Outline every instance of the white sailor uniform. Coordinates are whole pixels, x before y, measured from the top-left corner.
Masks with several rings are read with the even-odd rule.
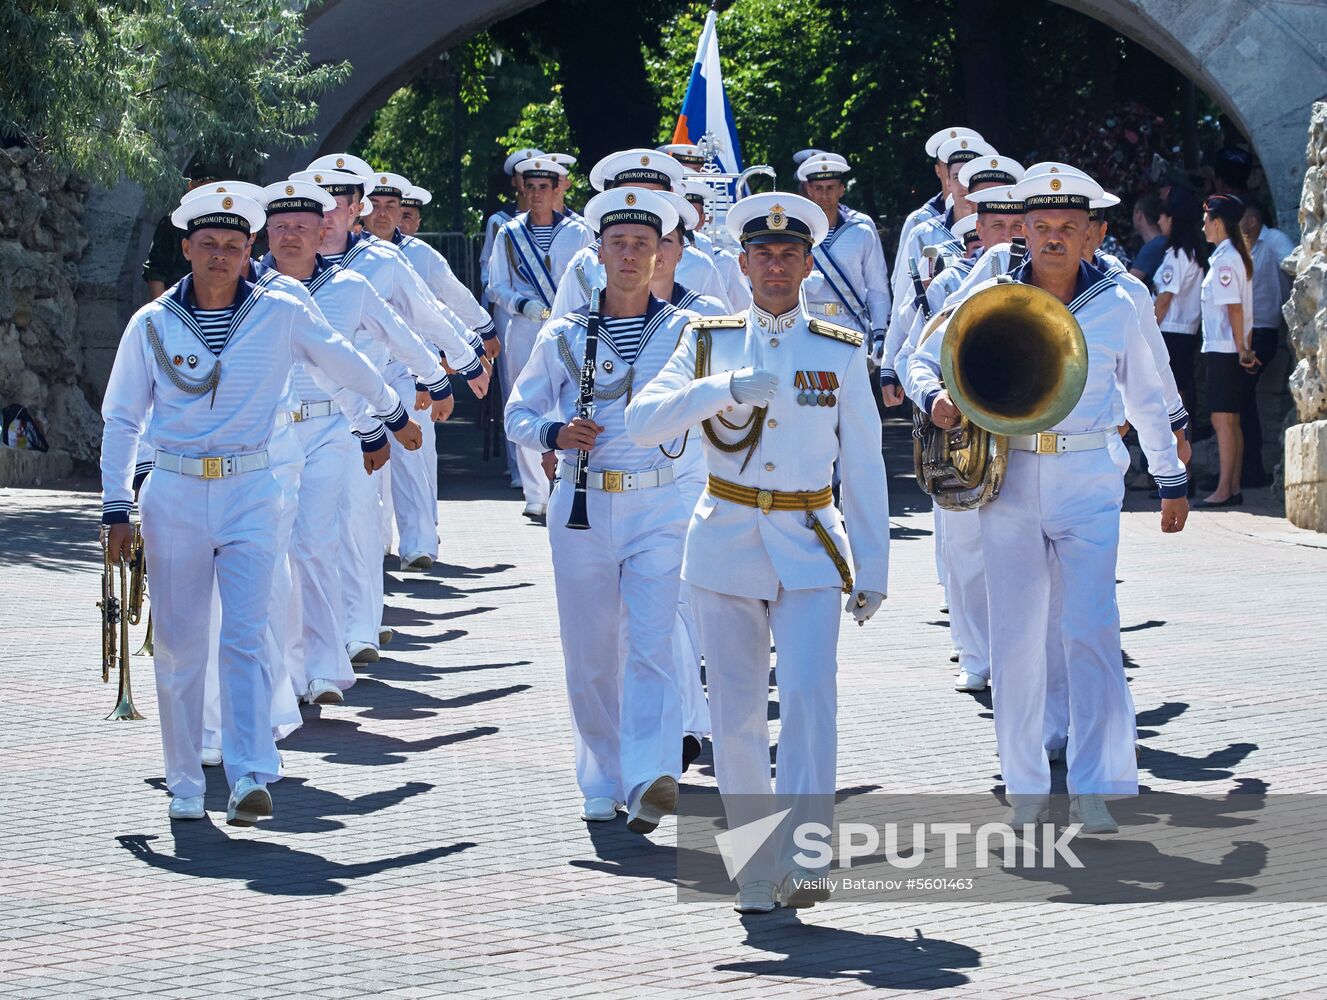
[[[1001,496],[979,510],[989,601],[996,733],[1003,777],[1010,795],[1043,796],[1050,791],[1049,765],[1043,743],[1047,672],[1046,651],[1054,569],[1058,567],[1062,589],[1061,637],[1066,661],[1074,666],[1068,676],[1070,706],[1068,791],[1072,794],[1132,794],[1137,792],[1134,710],[1119,654],[1119,616],[1115,598],[1115,573],[1123,483],[1105,443],[1126,418],[1136,428],[1163,496],[1185,496],[1185,470],[1178,460],[1154,358],[1148,350],[1130,294],[1094,267],[1081,263],[1076,298],[1068,305],[1083,331],[1089,350],[1087,383],[1078,404],[1045,438],[1055,443],[1056,454],[1012,449]],[[909,373],[928,408],[940,390],[939,357],[943,326],[913,356]],[[1016,280],[1029,280],[1029,264],[1015,271]]]
[[[857,330],[869,338],[873,331],[885,331],[890,321],[891,296],[884,255],[878,233],[869,218],[857,212],[850,216],[840,208],[837,223],[813,250],[815,269],[802,285],[802,297],[808,314]]]
[[[588,305],[591,288],[605,288],[604,266],[598,262],[599,241],[595,240],[575,255],[561,275],[551,313],[552,317],[558,317]],[[687,244],[675,271],[675,280],[687,288],[719,300],[727,310],[731,308],[724,283],[711,255],[694,245]]]
[[[137,311],[120,343],[103,402],[102,466],[104,518],[108,523],[128,517],[137,440],[146,428],[158,449],[155,466],[141,493],[149,576],[153,581],[155,667],[168,789],[177,796],[202,796],[205,786],[199,757],[210,592],[215,574],[223,610],[219,671],[222,696],[222,750],[230,783],[251,772],[259,782],[277,780],[279,767],[271,730],[271,678],[264,636],[281,496],[266,455],[292,365],[307,359],[344,385],[370,398],[372,409],[398,428],[408,418],[399,400],[368,362],[320,318],[287,294],[240,281],[231,319],[223,335],[209,346],[187,307],[178,312],[159,299]],[[188,392],[206,381],[217,377],[212,392]],[[180,299],[189,302],[190,280],[182,281]]]
[[[330,261],[364,275],[419,339],[445,354],[452,367],[468,380],[482,375],[482,366],[463,322],[448,307],[441,303],[395,245],[372,237],[348,238],[344,254],[328,256]],[[437,489],[430,490],[428,463],[437,464],[436,448],[427,448],[429,437],[425,434],[425,447],[410,452],[393,439],[391,449],[390,493],[399,537],[398,552],[405,563],[422,554],[435,560],[438,550],[436,521]],[[386,379],[403,398],[413,397],[416,382],[408,367],[395,357],[387,368]]]
[[[943,214],[915,225],[900,246],[899,255],[904,265],[892,275],[892,312],[881,363],[881,379],[885,380],[892,376],[901,384],[901,376],[896,367],[898,352],[908,332],[907,325],[901,318],[901,311],[914,299],[909,261],[915,259],[925,276],[924,249],[933,246],[939,247],[956,258],[964,257],[963,247],[950,228],[955,221],[951,208]]]
[[[591,242],[591,233],[584,223],[554,212],[552,230],[537,235],[530,226],[528,213],[521,213],[501,227],[490,252],[487,290],[490,301],[506,310],[509,318],[506,340],[500,359],[503,366],[503,380],[508,387],[514,385],[531,354],[537,333],[552,311],[559,278],[576,253]],[[517,461],[527,509],[545,507],[549,494],[548,481],[541,464],[541,452],[526,446],[518,446]]]
[[[607,318],[599,336],[594,421],[605,427],[589,456],[588,531],[566,529],[574,488],[575,451],[561,451],[560,475],[550,498],[548,521],[569,700],[575,733],[577,781],[585,797],[628,802],[634,789],[663,775],[679,776],[682,716],[672,643],[684,533],[688,512],[674,479],[673,462],[658,448],[637,446],[626,434],[623,414],[632,395],[664,366],[691,315],[651,297],[645,316],[636,321]],[[557,433],[576,413],[587,320],[583,309],[547,324],[539,335],[527,366],[514,384],[506,415],[507,435],[523,446],[539,452],[555,448]]]
[[[749,284],[741,269],[737,254],[728,249],[720,246],[703,233],[697,230],[692,233],[695,246],[703,252],[710,254],[721,279],[725,293],[723,300],[727,313],[744,312],[750,307],[752,299]]]
[[[743,316],[694,323],[661,374],[638,393],[627,411],[628,432],[641,444],[663,443],[708,419],[711,431],[701,434],[711,485],[691,516],[683,562],[682,579],[691,586],[706,659],[717,776],[723,796],[767,795],[771,788],[767,710],[771,630],[776,646],[781,727],[776,792],[813,797],[812,819],[830,822],[836,770],[836,651],[845,571],[851,574],[854,589],[887,593],[888,523],[877,512],[888,502],[880,423],[858,333],[794,311],[775,317],[754,306]],[[760,509],[716,497],[716,480],[750,491],[758,503],[792,491],[828,496],[837,464],[844,512],[818,501],[813,513],[841,560],[842,569],[811,525],[806,509]],[[749,366],[775,373],[780,387],[765,412],[735,401],[730,386],[732,373]],[[729,449],[746,431],[720,426],[715,417],[740,429],[760,420],[758,437],[748,448]],[[752,871],[748,864],[744,880],[780,878],[783,872]],[[704,344],[709,360],[697,378],[697,350]],[[716,448],[711,432],[726,443]]]

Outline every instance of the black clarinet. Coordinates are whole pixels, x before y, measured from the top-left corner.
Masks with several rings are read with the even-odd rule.
[[[1019,267],[1023,262],[1026,255],[1026,238],[1018,237],[1012,240],[1010,249],[1009,264],[1006,273],[1011,273]]]
[[[909,271],[914,291],[914,304],[922,313],[924,319],[930,320],[932,313],[925,287],[920,276],[918,263],[916,257],[909,257]]]
[[[581,372],[577,416],[581,419],[591,419],[594,406],[594,390],[600,322],[600,289],[591,289],[583,364]],[[589,452],[581,449],[578,453],[572,508],[566,525],[567,529],[586,530],[590,528],[587,510],[587,487]]]

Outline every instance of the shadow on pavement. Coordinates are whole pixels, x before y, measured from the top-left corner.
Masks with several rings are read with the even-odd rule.
[[[7,506],[0,522],[3,529],[4,544],[0,546],[0,567],[13,566],[59,572],[86,571],[87,566],[101,566],[102,554],[99,539],[100,519],[96,507],[86,504],[59,506],[42,506],[31,509]]]

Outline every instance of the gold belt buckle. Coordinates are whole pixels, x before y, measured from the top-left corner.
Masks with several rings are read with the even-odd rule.
[[[1040,432],[1037,436],[1036,454],[1041,455],[1053,455],[1058,454],[1058,434],[1049,432]]]
[[[218,479],[223,478],[223,459],[220,457],[205,457],[203,460],[203,479]]]
[[[764,514],[768,514],[772,508],[774,501],[774,496],[773,491],[762,489],[756,493],[756,503],[759,508]]]
[[[304,419],[304,414],[303,405],[301,408],[290,411],[290,414],[292,422],[302,422]]]
[[[826,303],[824,309],[824,314],[828,316],[836,316],[840,313],[839,303]]]
[[[623,473],[619,471],[606,471],[602,472],[603,480],[603,484],[602,488],[604,492],[615,493],[623,492]]]

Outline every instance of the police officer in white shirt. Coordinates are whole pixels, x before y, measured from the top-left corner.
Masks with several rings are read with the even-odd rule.
[[[131,319],[117,352],[103,404],[102,481],[108,552],[112,558],[128,557],[132,482],[137,442],[146,430],[157,449],[155,468],[140,494],[149,573],[154,582],[155,670],[172,819],[202,819],[204,783],[200,752],[210,597],[214,576],[222,601],[220,672],[223,756],[232,791],[226,821],[245,826],[273,813],[267,784],[280,776],[271,729],[271,681],[265,633],[281,495],[264,450],[277,422],[292,365],[306,360],[367,400],[394,430],[408,425],[406,410],[372,365],[322,319],[294,298],[270,288],[257,288],[239,276],[248,268],[250,237],[266,220],[258,203],[239,195],[218,194],[183,205],[172,218],[188,235],[183,245],[194,271],[169,294],[143,307]]]
[[[676,485],[671,458],[659,448],[639,446],[626,436],[623,415],[631,394],[663,368],[691,316],[650,295],[650,280],[661,234],[677,229],[676,208],[659,193],[626,188],[602,193],[586,204],[585,217],[600,232],[600,258],[608,283],[596,318],[581,309],[551,322],[541,331],[530,359],[513,388],[506,415],[507,434],[534,451],[558,449],[562,468],[551,498],[548,522],[569,697],[576,738],[577,780],[585,799],[580,816],[587,821],[612,821],[620,804],[628,805],[628,828],[648,834],[676,807],[681,760],[682,718],[672,643],[686,511]],[[590,321],[597,332],[591,417],[578,414]],[[585,508],[588,530],[570,525],[579,450],[587,453]]]
[[[638,392],[627,411],[628,431],[641,445],[662,444],[701,423],[709,480],[688,530],[682,574],[692,591],[707,667],[718,782],[732,829],[748,819],[752,804],[770,797],[770,768],[767,711],[771,630],[777,647],[781,730],[776,790],[795,797],[811,821],[831,822],[836,768],[836,654],[841,595],[859,624],[873,616],[886,596],[889,524],[877,512],[888,502],[880,423],[866,369],[861,333],[803,313],[799,288],[814,266],[811,251],[828,229],[824,211],[800,195],[773,192],[743,199],[727,215],[728,232],[743,246],[742,264],[752,284],[754,304],[746,315],[696,320],[659,376]],[[778,857],[749,864],[739,873],[738,911],[767,912],[777,904],[805,906],[827,897],[826,887],[792,862],[791,846]],[[833,506],[831,481],[837,464],[844,514]]]
[[[1177,386],[1187,408],[1196,406],[1194,370],[1198,352],[1201,315],[1201,284],[1207,265],[1208,249],[1200,231],[1201,209],[1191,193],[1182,188],[1173,187],[1159,215],[1159,227],[1167,239],[1167,246],[1153,280],[1155,295],[1154,315],[1162,334]]]
[[[804,194],[822,209],[827,219],[828,235],[813,250],[815,269],[802,286],[803,301],[808,314],[824,317],[869,336],[870,342],[883,341],[889,321],[891,305],[889,283],[883,250],[875,226],[864,216],[849,217],[839,208],[850,167],[845,160],[830,153],[807,158],[798,168],[797,175]]]
[[[1043,743],[1049,593],[1057,568],[1062,589],[1061,621],[1066,659],[1074,666],[1068,677],[1071,716],[1067,754],[1071,817],[1089,833],[1112,833],[1118,829],[1102,796],[1137,794],[1134,710],[1120,660],[1115,578],[1123,482],[1107,448],[1107,439],[1126,418],[1136,429],[1162,494],[1162,531],[1181,531],[1187,515],[1186,477],[1177,456],[1155,363],[1139,329],[1135,308],[1127,292],[1081,258],[1091,238],[1089,205],[1105,193],[1087,176],[1041,174],[1014,185],[1011,195],[1024,202],[1029,258],[1012,279],[1041,288],[1065,303],[1083,331],[1088,351],[1086,386],[1070,415],[1043,434],[1011,438],[1007,472],[1000,498],[979,509],[989,608],[996,733],[1002,773],[1014,810],[1013,825],[1044,821],[1047,815],[1051,771]],[[909,373],[929,415],[942,430],[956,426],[961,415],[940,382],[939,358],[946,328],[943,324],[913,356]]]
[[[583,223],[553,211],[556,184],[566,175],[566,168],[540,155],[517,163],[529,208],[502,226],[490,255],[487,293],[490,300],[506,309],[509,315],[505,347],[502,357],[505,384],[514,385],[528,360],[540,328],[550,318],[560,276],[578,251],[590,244],[593,236]],[[550,490],[538,450],[518,445],[517,458],[525,500],[524,515],[532,520],[542,522]]]

